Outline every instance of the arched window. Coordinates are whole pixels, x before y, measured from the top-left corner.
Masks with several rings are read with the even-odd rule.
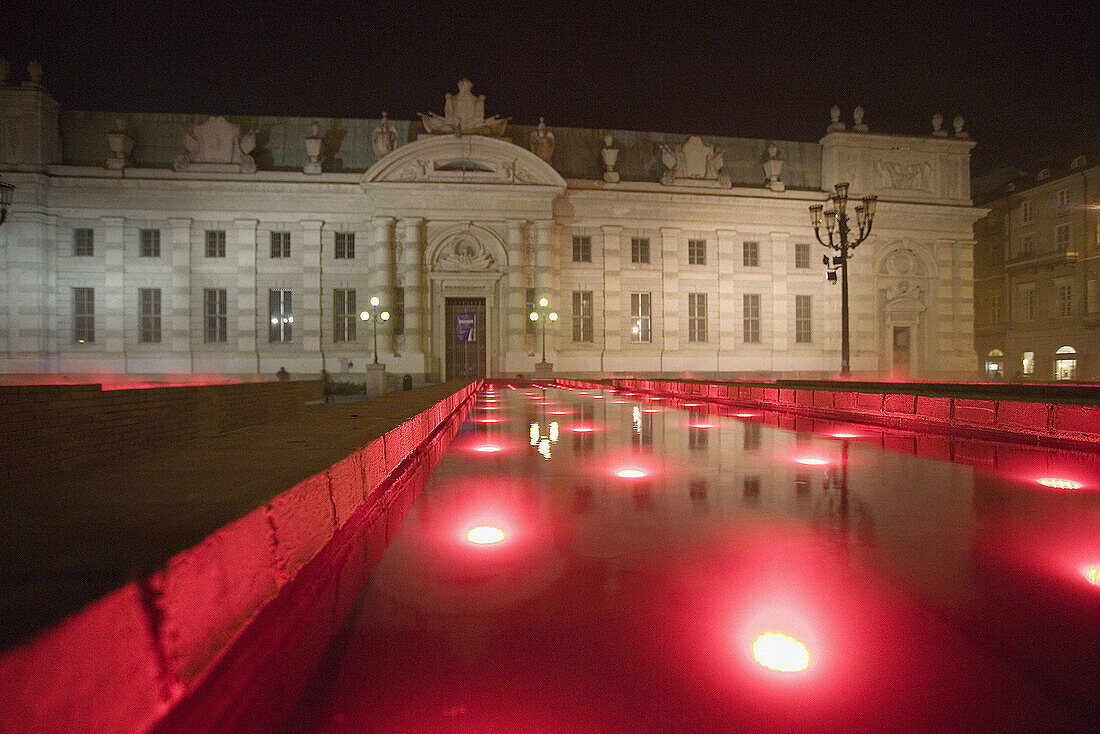
[[[1075,380],[1077,362],[1076,355],[1076,350],[1070,346],[1063,346],[1056,350],[1054,365],[1054,376],[1056,380]]]
[[[993,349],[988,354],[985,363],[985,371],[987,376],[991,379],[1003,379],[1004,373],[1004,353],[998,349]]]

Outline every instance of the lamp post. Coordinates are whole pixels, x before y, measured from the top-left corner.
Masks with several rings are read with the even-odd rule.
[[[823,262],[826,267],[828,281],[835,285],[837,280],[837,270],[839,270],[842,289],[842,355],[841,376],[850,376],[849,325],[848,280],[848,261],[853,250],[870,235],[877,197],[872,195],[862,197],[862,203],[855,207],[857,228],[855,240],[850,239],[851,231],[847,211],[849,183],[836,183],[835,194],[829,197],[831,207],[825,211],[823,205],[809,206],[814,233],[819,243],[840,253],[830,259],[828,255],[823,256]],[[820,231],[823,215],[827,234],[827,241],[823,240]]]
[[[374,364],[379,365],[377,347],[377,329],[379,321],[388,321],[390,314],[388,311],[380,309],[380,302],[379,297],[375,296],[370,298],[370,308],[366,310],[361,311],[359,315],[360,319],[365,322],[373,322],[373,340]]]
[[[529,314],[529,318],[534,322],[542,321],[542,357],[541,364],[546,366],[546,330],[547,322],[555,322],[558,318],[558,313],[549,310],[549,302],[547,298],[543,297],[538,302],[537,308]]]
[[[15,187],[13,184],[7,182],[0,178],[0,225],[3,225],[6,219],[9,207],[11,204]]]

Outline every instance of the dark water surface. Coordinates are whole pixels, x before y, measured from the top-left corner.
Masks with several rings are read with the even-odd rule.
[[[1097,456],[899,433],[866,426],[808,423],[801,432],[779,428],[763,413],[611,392],[499,388],[484,391],[365,588],[360,607],[316,674],[291,726],[317,732],[424,732],[1085,731],[1100,718],[1100,463]],[[935,461],[897,448],[936,441],[949,461]]]

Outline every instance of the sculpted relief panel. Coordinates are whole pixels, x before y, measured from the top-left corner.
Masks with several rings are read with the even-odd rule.
[[[879,158],[874,164],[874,187],[879,190],[885,189],[932,192],[933,188],[932,173],[932,166],[928,161],[910,162],[904,162]]]
[[[476,237],[466,234],[457,234],[450,237],[439,250],[433,265],[433,270],[448,272],[475,272],[496,270],[495,258],[487,251],[485,247]]]

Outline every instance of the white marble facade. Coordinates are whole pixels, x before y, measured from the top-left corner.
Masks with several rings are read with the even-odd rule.
[[[484,97],[472,97],[468,83],[447,99],[446,114],[428,117],[438,134],[405,122],[401,141],[385,119],[372,164],[365,170],[321,170],[317,151],[318,127],[303,123],[298,170],[263,169],[254,128],[216,118],[187,130],[170,165],[143,165],[141,132],[126,129],[134,150],[113,155],[104,136],[102,165],[85,164],[58,135],[58,106],[40,85],[0,86],[0,175],[18,186],[7,224],[0,228],[0,372],[58,372],[272,374],[282,367],[297,375],[357,376],[372,358],[371,333],[358,321],[354,341],[338,340],[333,290],[354,290],[358,311],[376,294],[387,305],[404,294],[404,334],[391,334],[392,320],[380,330],[379,358],[392,373],[413,375],[417,382],[447,377],[445,297],[485,298],[486,375],[533,374],[541,346],[527,324],[526,307],[531,288],[562,315],[549,332],[547,353],[557,372],[583,376],[630,374],[826,375],[839,369],[840,289],[827,285],[807,210],[839,181],[852,181],[852,195],[879,195],[874,233],[852,259],[852,369],[857,373],[888,373],[896,364],[893,327],[910,327],[909,372],[921,376],[961,376],[973,373],[972,223],[983,214],[969,199],[969,139],[910,137],[832,129],[814,146],[814,187],[780,185],[794,165],[781,142],[742,167],[760,180],[749,184],[729,175],[732,153],[695,136],[655,148],[647,180],[632,180],[622,134],[594,130],[591,151],[570,151],[569,129],[558,129],[555,146],[520,145],[500,134],[509,120],[484,116]],[[293,328],[289,341],[271,341],[272,289],[291,292]],[[631,293],[650,293],[651,340],[632,342]],[[94,340],[79,341],[74,289],[94,289]],[[573,292],[591,293],[590,340],[574,341]],[[554,164],[564,156],[591,155],[592,177],[563,177]],[[206,292],[224,292],[224,320],[209,337]],[[746,294],[759,296],[758,340],[746,342]],[[808,341],[799,338],[795,300],[810,296]],[[689,294],[705,294],[705,325],[689,319]],[[157,290],[157,340],[149,339],[151,306],[144,291]],[[649,262],[632,262],[632,240],[649,240]],[[273,257],[273,233],[289,233],[288,257]],[[78,248],[78,230],[91,232],[90,255]],[[574,237],[591,261],[574,262]]]

